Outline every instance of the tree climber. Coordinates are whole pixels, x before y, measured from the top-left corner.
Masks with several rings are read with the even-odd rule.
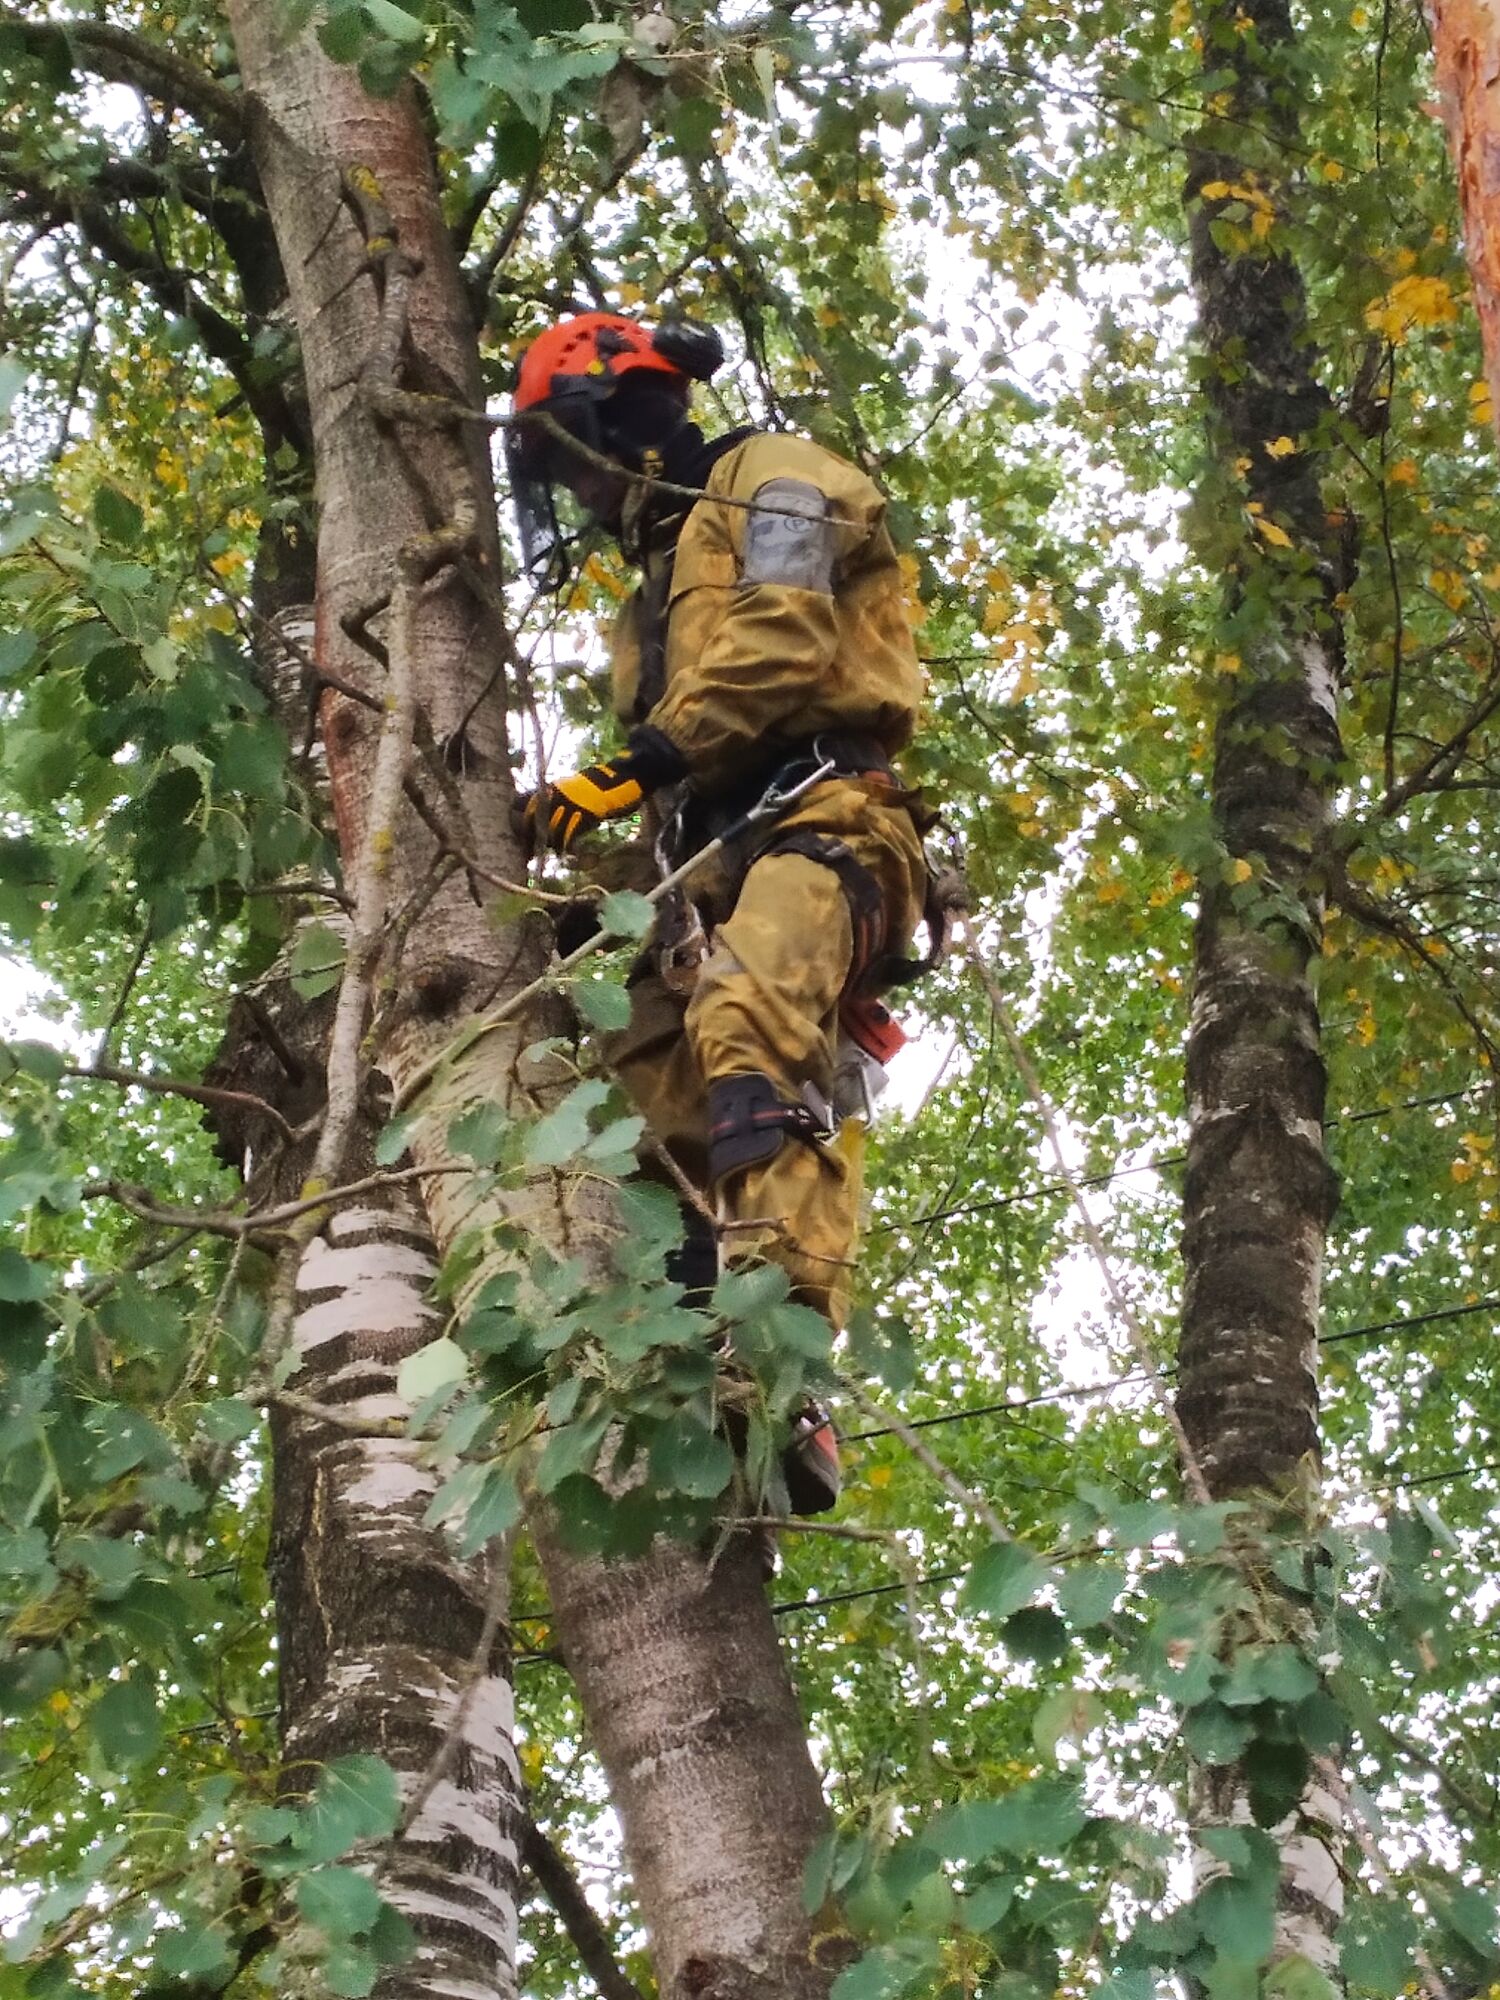
[[[805,438],[741,429],[709,441],[688,414],[692,381],[708,381],[724,354],[712,330],[681,321],[649,329],[625,317],[593,311],[552,326],[523,354],[507,451],[527,570],[554,591],[564,582],[570,540],[602,526],[643,573],[612,640],[613,707],[627,738],[624,752],[543,786],[525,805],[534,840],[571,850],[580,837],[649,800],[662,858],[672,866],[731,827],[774,783],[784,790],[828,767],[790,806],[704,866],[631,979],[632,1017],[607,1054],[656,1138],[696,1186],[712,1190],[729,1261],[773,1260],[789,1274],[794,1297],[843,1325],[860,1196],[857,1149],[835,1136],[840,1041],[888,1055],[891,1022],[872,997],[910,969],[903,955],[923,913],[927,874],[920,833],[930,819],[889,761],[912,738],[923,690],[882,495],[864,472]],[[831,1508],[838,1495],[837,1446],[821,1412],[803,1418],[784,1463],[796,1512]]]

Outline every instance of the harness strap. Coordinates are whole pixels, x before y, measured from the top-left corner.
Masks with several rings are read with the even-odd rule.
[[[811,830],[795,829],[772,842],[757,859],[780,854],[798,854],[835,871],[849,907],[853,931],[853,950],[846,990],[857,988],[875,966],[885,940],[886,924],[882,893],[875,877],[856,857],[845,842]]]

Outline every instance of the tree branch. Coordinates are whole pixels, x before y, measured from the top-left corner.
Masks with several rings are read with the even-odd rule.
[[[223,365],[234,380],[272,449],[283,440],[297,441],[301,432],[294,412],[278,389],[267,385],[246,335],[196,291],[187,273],[171,268],[158,256],[135,243],[100,194],[84,187],[48,187],[10,157],[0,157],[0,174],[58,224],[72,223],[90,247],[170,311],[190,321],[206,351]]]
[[[137,31],[96,20],[41,21],[10,7],[0,7],[0,24],[22,37],[31,53],[44,54],[61,45],[69,57],[103,81],[128,84],[159,102],[171,103],[190,113],[203,127],[231,145],[242,136],[245,124],[244,98],[206,70],[174,50]]]
[[[89,1065],[68,1065],[63,1074],[84,1080],[96,1080],[157,1094],[176,1096],[207,1106],[234,1107],[249,1111],[270,1121],[287,1141],[292,1141],[298,1136],[281,1112],[267,1100],[250,1093],[198,1084],[172,1077],[129,1070],[102,1061]]]
[[[528,1813],[521,1820],[519,1846],[521,1860],[563,1924],[583,1967],[604,2000],[643,2000],[643,1996],[618,1963],[610,1936],[593,1910],[563,1855]]]

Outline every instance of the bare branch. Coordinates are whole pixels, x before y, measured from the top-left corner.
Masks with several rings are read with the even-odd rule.
[[[643,1996],[618,1963],[609,1934],[589,1904],[566,1859],[528,1813],[521,1819],[519,1845],[521,1860],[556,1912],[577,1952],[582,1966],[604,2000],[643,2000]]]
[[[68,1065],[63,1074],[80,1079],[106,1082],[128,1088],[138,1088],[150,1093],[180,1097],[208,1106],[233,1107],[252,1112],[270,1121],[287,1141],[295,1140],[296,1133],[280,1111],[268,1101],[251,1093],[219,1088],[159,1074],[138,1072],[98,1061],[88,1066]]]
[[[233,144],[243,135],[246,107],[242,97],[198,64],[140,32],[98,20],[80,19],[42,21],[10,7],[0,7],[0,24],[22,37],[30,49],[39,54],[61,46],[72,60],[102,80],[132,85],[154,100],[178,106],[226,143]]]

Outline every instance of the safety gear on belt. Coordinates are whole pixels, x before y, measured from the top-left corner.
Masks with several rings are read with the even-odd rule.
[[[630,471],[661,470],[660,448],[679,426],[686,427],[691,382],[709,380],[725,358],[721,339],[713,329],[685,319],[649,328],[621,315],[595,311],[570,318],[545,331],[523,354],[506,440],[506,456],[526,572],[546,588],[558,588],[566,574],[568,549],[593,521],[611,525],[625,501],[624,489],[610,485],[608,459]]]
[[[590,765],[579,772],[545,784],[527,797],[522,808],[522,825],[534,846],[547,844],[569,853],[581,838],[597,829],[602,822],[634,812],[647,794],[662,785],[679,780],[684,769],[680,755],[661,732],[645,727],[633,732],[626,750],[615,758]]]
[[[716,1186],[730,1173],[774,1158],[790,1135],[811,1142],[828,1135],[831,1121],[806,1102],[788,1102],[780,1097],[770,1077],[758,1071],[719,1078],[708,1085],[708,1168],[710,1184]]]

